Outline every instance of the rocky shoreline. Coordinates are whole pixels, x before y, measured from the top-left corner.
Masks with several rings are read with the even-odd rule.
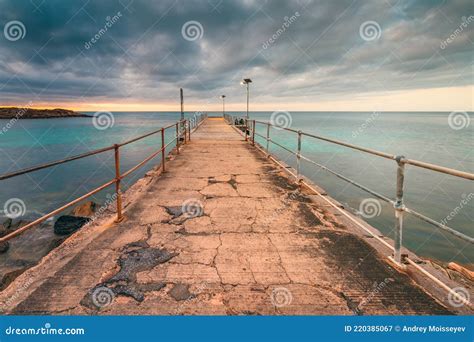
[[[34,109],[30,108],[8,107],[2,107],[0,110],[0,119],[35,119],[58,118],[81,117],[91,117],[88,115],[84,114],[70,110],[57,108],[58,109]]]
[[[70,214],[59,216],[55,222],[44,222],[33,228],[29,233],[18,236],[7,242],[0,243],[0,291],[7,287],[15,278],[31,267],[37,264],[39,260],[61,244],[72,234],[90,221],[96,211],[97,204],[91,201],[87,201],[73,208]],[[0,237],[4,236],[22,227],[31,222],[21,219],[14,219],[9,218],[0,224]]]

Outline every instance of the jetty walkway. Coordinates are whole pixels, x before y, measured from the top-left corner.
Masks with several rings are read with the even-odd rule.
[[[209,118],[193,133],[191,142],[169,156],[164,174],[155,168],[126,197],[125,219],[119,223],[86,226],[72,236],[35,266],[17,278],[0,296],[2,303],[8,302],[6,314],[107,314],[176,315],[199,314],[221,315],[306,314],[452,314],[451,308],[432,297],[407,274],[393,267],[379,251],[339,213],[316,196],[300,188],[286,176],[282,169],[249,143],[221,118]]]

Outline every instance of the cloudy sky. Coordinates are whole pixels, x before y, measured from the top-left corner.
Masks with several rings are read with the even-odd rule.
[[[114,0],[0,0],[0,105],[31,105],[35,107],[63,107],[86,110],[179,110],[179,87],[185,88],[186,110],[220,110],[219,94],[226,94],[228,110],[243,110],[245,102],[245,90],[238,82],[244,77],[251,77],[251,110],[473,110],[474,6],[472,0],[439,1],[435,0],[404,1],[392,0],[358,1],[266,0],[195,0],[176,1]]]

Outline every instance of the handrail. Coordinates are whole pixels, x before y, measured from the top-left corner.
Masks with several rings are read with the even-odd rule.
[[[58,165],[90,156],[102,153],[108,151],[113,150],[115,145],[110,145],[106,147],[94,150],[66,158],[31,167],[18,170],[13,172],[0,175],[0,180],[4,180],[10,178],[20,175],[36,171]],[[124,146],[160,132],[163,129],[167,129],[175,126],[177,124],[175,123],[143,135],[121,143],[115,144],[120,147]]]
[[[408,164],[422,168],[447,174],[463,178],[470,180],[474,180],[474,174],[472,173],[467,172],[454,169],[436,165],[416,160],[402,158],[401,161],[403,163]]]
[[[341,141],[308,133],[302,132],[300,134],[310,137],[329,142],[333,143],[350,148],[376,155],[383,157],[388,159],[395,160],[396,156],[390,154],[375,150],[362,147]],[[278,127],[276,128],[296,133],[299,131],[292,129],[277,126],[269,124],[273,127]],[[256,123],[267,124],[266,122],[262,121],[255,120]]]
[[[163,129],[165,130],[169,128],[173,127],[177,124],[175,123],[172,124],[167,126],[159,129],[157,130],[143,135],[129,140],[119,144],[117,145],[121,146],[119,147],[124,146],[142,139],[155,134],[160,133]],[[186,121],[185,119],[184,121]]]
[[[119,222],[123,219],[122,210],[122,203],[120,186],[121,180],[135,171],[144,165],[159,154],[162,153],[162,161],[161,166],[163,171],[165,171],[165,154],[166,148],[176,141],[176,150],[179,154],[180,141],[183,137],[186,144],[191,138],[191,133],[199,127],[207,116],[207,114],[196,115],[190,119],[180,120],[174,123],[151,132],[118,144],[80,154],[67,158],[31,167],[0,175],[0,180],[8,179],[14,177],[80,159],[108,151],[114,150],[115,167],[116,173],[115,178],[97,187],[85,194],[25,225],[11,233],[0,238],[0,243],[5,242],[21,234],[25,231],[45,221],[49,218],[61,212],[79,202],[114,184],[116,185],[115,191],[117,211],[117,217],[116,221]],[[155,134],[161,133],[161,148],[145,158],[144,160],[124,173],[120,173],[120,147],[127,145]],[[164,140],[165,130],[176,127],[176,133],[174,138],[165,145]]]
[[[403,163],[447,174],[471,180],[474,180],[474,174],[467,172],[454,169],[437,165],[424,162],[412,159],[402,158],[401,161]],[[382,157],[387,159],[396,160],[397,156],[376,150],[363,147],[352,144],[338,140],[308,133],[304,132],[301,132],[302,135],[325,141],[333,143],[339,145],[364,152]],[[299,131],[292,129],[281,127],[262,121],[254,120],[256,123],[267,124],[280,130],[284,130],[296,133],[300,132]]]
[[[32,172],[47,168],[53,166],[61,164],[94,155],[108,151],[114,149],[114,146],[109,146],[104,148],[91,151],[81,154],[55,161],[31,167],[18,170],[13,172],[0,175],[0,180],[3,180],[17,176]]]
[[[405,206],[403,202],[404,166],[407,164],[426,169],[443,173],[470,180],[474,180],[474,174],[441,166],[390,154],[344,142],[339,140],[324,137],[275,125],[268,122],[257,120],[244,120],[246,132],[251,131],[252,136],[251,140],[254,145],[256,135],[267,141],[267,146],[266,150],[268,155],[268,143],[271,143],[296,156],[297,160],[297,168],[295,178],[301,182],[300,167],[300,158],[327,171],[341,179],[378,198],[393,205],[397,214],[397,233],[398,245],[396,249],[395,255],[400,254],[401,246],[401,230],[403,219],[400,219],[402,213],[406,212],[463,240],[474,244],[474,238],[458,231],[444,224],[438,222],[412,209]],[[397,198],[393,200],[323,165],[316,162],[301,154],[301,136],[310,137],[350,148],[388,159],[394,160],[398,163],[397,174]],[[274,127],[279,130],[283,130],[298,134],[298,149],[296,152],[274,141],[269,135],[269,127]],[[263,124],[267,126],[267,136],[255,132],[255,123]],[[233,125],[236,121],[234,116],[226,115],[226,120]],[[248,121],[254,123],[249,125]],[[401,262],[400,258],[397,262]]]

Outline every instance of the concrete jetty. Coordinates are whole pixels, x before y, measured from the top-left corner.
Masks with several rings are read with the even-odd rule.
[[[354,228],[346,218],[312,194],[302,189],[288,178],[281,168],[250,144],[221,118],[209,118],[193,133],[191,141],[169,157],[164,174],[157,169],[151,172],[125,195],[125,220],[119,223],[103,220],[84,227],[46,257],[36,266],[25,272],[0,294],[0,301],[5,314],[38,314],[177,315],[200,314],[211,315],[340,314],[344,315],[453,314],[454,310],[431,295],[407,273],[396,269],[369,239]]]

